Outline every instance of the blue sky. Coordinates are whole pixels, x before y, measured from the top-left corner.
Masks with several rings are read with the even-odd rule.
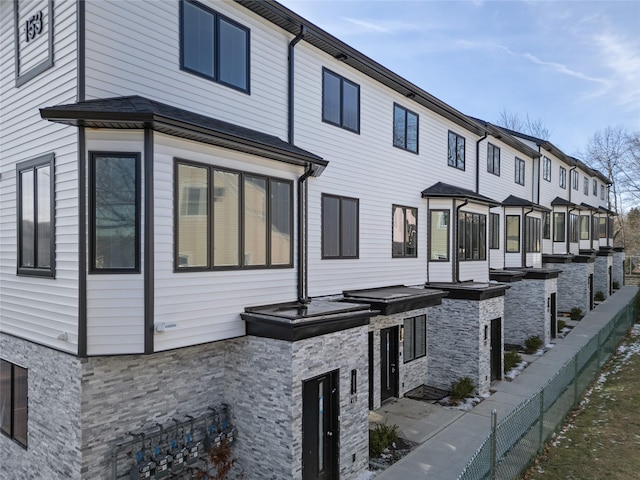
[[[541,120],[551,133],[550,140],[568,154],[577,156],[586,146],[593,133],[608,126],[622,126],[631,131],[640,131],[640,1],[503,1],[279,0],[286,6],[313,23],[464,113],[496,123],[502,110]]]

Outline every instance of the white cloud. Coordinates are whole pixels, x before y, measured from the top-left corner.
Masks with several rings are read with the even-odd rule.
[[[413,31],[417,31],[424,27],[410,23],[394,20],[390,21],[384,20],[373,20],[359,19],[347,17],[341,17],[341,19],[358,27],[357,31],[350,30],[350,34],[357,33],[355,34],[361,33],[376,34],[374,33],[392,34],[400,32]]]
[[[636,108],[640,107],[640,47],[637,42],[632,42],[624,39],[614,34],[604,33],[593,35],[593,40],[600,53],[600,60],[603,66],[611,71],[611,76],[613,89],[620,104],[627,107]]]

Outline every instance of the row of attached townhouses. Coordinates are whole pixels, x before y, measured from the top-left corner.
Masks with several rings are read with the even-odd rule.
[[[354,479],[368,467],[368,411],[421,385],[445,390],[460,377],[471,376],[480,395],[489,393],[491,382],[502,378],[504,345],[519,345],[535,334],[549,344],[556,335],[558,313],[593,308],[596,291],[608,297],[622,281],[622,250],[613,249],[613,215],[608,202],[610,179],[550,143],[464,115],[276,2],[192,0],[138,1],[17,0],[0,2],[1,119],[0,216],[1,478],[98,479],[180,477],[202,451],[191,447],[226,436],[249,479]]]

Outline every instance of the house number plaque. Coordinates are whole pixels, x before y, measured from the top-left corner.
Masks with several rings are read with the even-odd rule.
[[[41,10],[26,20],[26,42],[28,42],[35,39],[37,35],[41,34],[43,30],[43,14]]]

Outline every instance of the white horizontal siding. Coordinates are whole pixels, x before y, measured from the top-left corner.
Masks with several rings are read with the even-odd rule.
[[[287,133],[287,49],[290,35],[232,2],[201,0],[204,4],[250,29],[250,95],[180,70],[179,1],[162,1],[140,0],[135,2],[111,1],[86,2],[86,86],[87,98],[102,98],[132,95],[140,95],[186,109],[285,138]]]
[[[510,146],[500,140],[490,136],[488,140],[481,142],[479,150],[479,193],[500,202],[504,201],[508,196],[513,195],[523,199],[532,200],[534,188],[536,188],[534,176],[534,160],[517,151]],[[496,175],[488,172],[487,157],[487,146],[488,142],[500,149],[500,175]],[[515,159],[516,157],[525,161],[525,184],[521,185],[515,182]]]
[[[155,350],[160,351],[205,342],[221,340],[245,334],[245,327],[240,315],[246,307],[292,301],[297,298],[297,268],[238,270],[197,272],[173,272],[174,246],[174,185],[174,157],[217,166],[293,180],[295,206],[295,181],[303,172],[302,168],[284,164],[223,149],[199,144],[162,135],[156,135],[154,166],[154,188],[155,234],[154,238],[155,258],[155,323],[175,323],[177,327],[162,333],[156,333],[154,338]],[[294,261],[296,256],[294,242]]]
[[[72,353],[77,353],[78,307],[78,263],[77,128],[50,123],[40,118],[38,108],[74,102],[76,98],[76,2],[54,2],[54,65],[19,88],[15,88],[15,49],[13,2],[0,2],[0,80],[2,128],[0,132],[0,278],[1,331]],[[16,163],[54,152],[55,230],[55,244],[56,278],[16,276],[17,254]],[[64,332],[68,341],[58,340]]]

